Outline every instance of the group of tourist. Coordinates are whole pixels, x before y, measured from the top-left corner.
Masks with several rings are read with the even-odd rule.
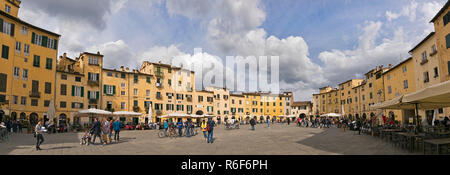
[[[6,127],[7,131],[7,132],[14,133],[22,133],[22,131],[23,123],[19,120],[13,120],[11,121],[7,119],[3,122],[5,127]]]
[[[107,142],[112,143],[112,133],[114,130],[114,141],[119,143],[120,139],[120,131],[122,127],[122,123],[118,120],[107,119],[100,122],[96,117],[95,120],[92,126],[89,130],[85,128],[85,133],[82,138],[80,144],[84,144],[88,145],[91,143],[96,143],[95,142],[96,138],[99,137],[100,143],[103,146],[109,143]],[[91,141],[92,136],[93,138],[92,142]]]

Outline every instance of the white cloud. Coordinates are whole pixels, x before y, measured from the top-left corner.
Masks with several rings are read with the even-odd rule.
[[[411,3],[404,7],[400,13],[396,13],[389,11],[386,12],[386,16],[389,22],[403,16],[408,17],[411,22],[416,20],[416,16],[417,8],[419,4],[415,1],[411,1]]]
[[[166,0],[166,7],[170,15],[180,15],[185,16],[191,19],[199,18],[203,18],[209,14],[211,9],[213,5],[211,1],[212,0]]]

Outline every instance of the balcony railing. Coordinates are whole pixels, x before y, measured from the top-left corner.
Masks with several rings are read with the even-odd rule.
[[[165,74],[161,71],[157,71],[155,70],[154,72],[155,76],[159,77],[163,77],[164,75]]]
[[[156,83],[156,87],[161,88],[163,87],[162,83]]]
[[[430,56],[435,56],[433,55],[437,54],[437,50],[434,50],[431,54],[430,52]]]
[[[41,92],[38,92],[30,91],[29,96],[35,98],[40,98],[41,94]]]
[[[89,99],[89,103],[92,104],[97,104],[98,103],[98,99]]]
[[[427,63],[428,61],[428,59],[422,59],[421,63],[420,64],[422,65]]]
[[[88,85],[93,86],[99,86],[99,81],[97,80],[88,80]]]

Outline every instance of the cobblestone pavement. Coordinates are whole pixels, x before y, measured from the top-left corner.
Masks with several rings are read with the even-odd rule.
[[[96,145],[85,146],[79,144],[82,133],[44,134],[45,141],[41,147],[43,151],[36,151],[34,147],[35,139],[31,134],[10,134],[8,142],[0,142],[0,154],[25,155],[140,155],[253,155],[339,155],[343,154],[358,155],[405,155],[409,154],[408,152],[395,148],[386,142],[368,135],[359,135],[352,131],[343,132],[342,130],[335,128],[323,129],[298,127],[294,125],[279,124],[271,125],[269,129],[266,125],[260,124],[256,126],[256,131],[251,131],[249,125],[242,125],[240,130],[225,130],[223,125],[215,128],[214,136],[215,140],[213,144],[207,144],[202,133],[196,136],[189,138],[184,137],[180,138],[159,138],[157,130],[135,131],[121,131],[121,142],[102,146],[98,145],[98,139]]]

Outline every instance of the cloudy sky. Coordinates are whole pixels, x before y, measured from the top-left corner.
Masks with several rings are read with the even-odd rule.
[[[175,58],[184,60],[189,63],[214,63],[227,72],[234,70],[222,65],[226,56],[273,55],[280,56],[280,88],[294,91],[295,100],[310,100],[319,87],[337,84],[352,78],[361,78],[363,73],[378,65],[396,64],[409,57],[408,51],[433,30],[433,25],[428,23],[444,4],[446,0],[22,0],[20,18],[30,23],[55,32],[62,35],[59,50],[60,55],[65,52],[74,58],[84,51],[95,52],[100,51],[105,57],[105,68],[118,68],[122,65],[136,69],[144,60],[170,62]],[[203,50],[193,51],[196,47]]]

